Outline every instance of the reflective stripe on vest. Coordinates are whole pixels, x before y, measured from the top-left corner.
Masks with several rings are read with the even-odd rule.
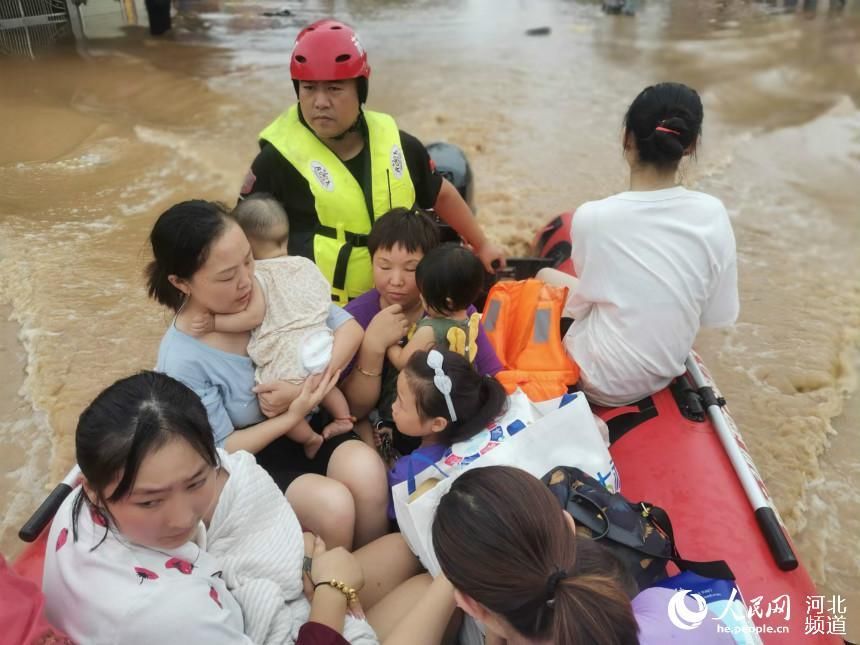
[[[369,111],[364,111],[370,153],[373,214],[369,213],[362,188],[341,160],[317,138],[315,134],[299,121],[298,106],[294,105],[261,132],[260,139],[271,143],[300,173],[307,181],[314,199],[316,213],[320,226],[313,243],[314,261],[332,286],[332,300],[343,304],[373,287],[371,262],[365,240],[374,220],[392,208],[399,207],[411,208],[415,202],[415,193],[403,151],[398,128],[393,118],[385,114]]]

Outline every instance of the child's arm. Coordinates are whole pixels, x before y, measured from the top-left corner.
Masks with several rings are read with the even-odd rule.
[[[252,291],[250,300],[245,310],[234,314],[201,314],[194,317],[191,324],[192,333],[199,336],[212,331],[235,333],[239,332],[250,331],[260,326],[265,316],[266,310],[266,303],[262,288],[258,283]]]
[[[364,331],[355,319],[351,318],[334,330],[334,335],[332,353],[329,369],[333,371],[339,369],[345,368],[353,358],[361,345],[364,337]]]
[[[428,326],[424,326],[418,328],[405,346],[394,345],[388,348],[386,353],[389,361],[397,370],[402,370],[405,366],[412,354],[417,351],[429,349],[434,343],[434,333],[432,328]]]

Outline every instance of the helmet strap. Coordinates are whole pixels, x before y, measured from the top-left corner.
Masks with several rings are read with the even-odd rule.
[[[341,133],[330,138],[336,141],[340,141],[342,140],[351,133],[357,131],[363,131],[365,122],[362,106],[360,103],[359,108],[359,113],[354,123]],[[298,111],[299,121],[313,132],[313,130],[306,121],[303,115],[300,103],[298,106]],[[294,81],[298,97],[298,81]]]
[[[329,138],[336,141],[340,141],[347,137],[351,133],[363,130],[364,118],[363,110],[362,110],[360,105],[359,110],[359,114],[356,119],[350,127],[340,134]]]

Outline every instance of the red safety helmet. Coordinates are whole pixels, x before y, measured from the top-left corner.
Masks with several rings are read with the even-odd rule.
[[[291,56],[290,68],[291,76],[294,81],[318,81],[358,79],[359,99],[363,104],[366,100],[370,67],[367,61],[367,55],[354,30],[342,22],[332,19],[323,19],[308,26],[298,34]]]

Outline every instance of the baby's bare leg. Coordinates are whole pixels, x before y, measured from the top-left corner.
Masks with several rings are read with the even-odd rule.
[[[333,437],[347,432],[353,428],[355,422],[354,418],[350,414],[348,402],[340,389],[335,387],[323,398],[322,403],[323,406],[335,419],[324,428],[322,434],[325,439],[329,439]]]
[[[322,400],[322,406],[336,419],[352,419],[348,403],[342,391],[338,387],[334,387]]]
[[[309,459],[313,459],[316,454],[322,445],[324,440],[323,436],[315,432],[310,426],[306,420],[302,419],[285,434],[292,440],[303,445],[305,454]]]
[[[284,434],[292,440],[303,445],[306,456],[311,459],[316,455],[323,442],[323,437],[312,429],[306,420],[302,419]],[[301,391],[302,385],[288,382],[283,391],[289,395],[289,404],[298,396]]]

